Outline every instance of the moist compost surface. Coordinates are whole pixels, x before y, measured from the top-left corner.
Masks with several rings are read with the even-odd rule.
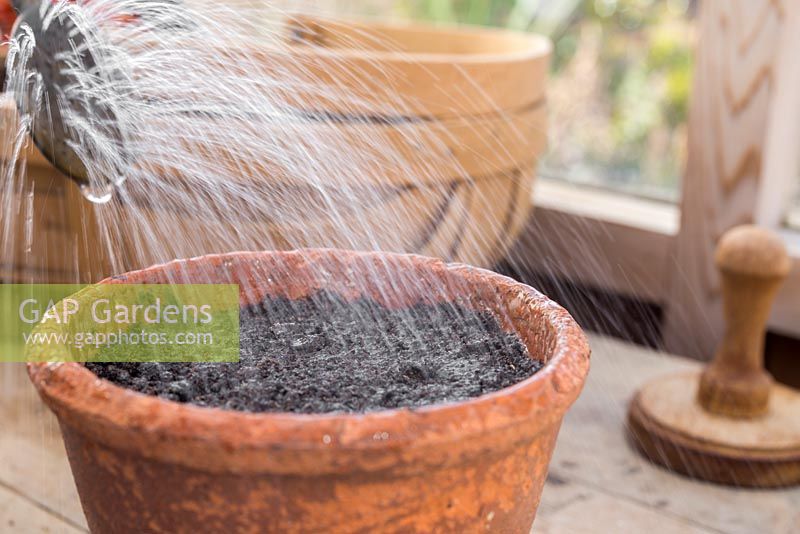
[[[268,298],[260,306],[242,309],[240,321],[240,361],[235,363],[91,363],[86,366],[96,374],[126,388],[180,402],[251,412],[291,412],[304,413],[361,412],[402,407],[412,407],[468,399],[512,385],[533,375],[543,365],[530,357],[517,334],[505,333],[490,312],[471,310],[455,304],[439,305],[419,305],[395,311],[369,299],[346,302],[334,294],[320,293],[308,299],[291,301],[283,298]]]

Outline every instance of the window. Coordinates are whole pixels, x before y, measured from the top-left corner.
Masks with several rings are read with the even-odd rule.
[[[554,42],[553,74],[548,92],[551,110],[550,151],[543,163],[542,176],[580,184],[609,188],[658,199],[678,201],[680,193],[680,184],[686,158],[686,125],[691,83],[690,79],[693,24],[689,5],[674,2],[635,0],[596,0],[592,2],[578,2],[573,12],[549,32]]]
[[[555,45],[549,95],[551,152],[543,159],[535,192],[536,208],[522,253],[531,271],[546,272],[554,264],[565,279],[659,303],[665,308],[664,338],[672,350],[707,358],[722,325],[714,252],[720,234],[748,220],[780,232],[796,265],[780,292],[769,325],[784,333],[800,334],[800,195],[796,196],[800,159],[793,144],[800,134],[800,69],[796,68],[796,51],[800,45],[800,3],[763,0],[732,2],[702,2],[695,0],[332,0],[348,6],[347,13],[401,17],[439,22],[469,22],[537,32],[550,36]],[[693,144],[688,144],[689,98],[703,114],[691,123]],[[563,245],[549,235],[563,235],[565,227],[573,241]],[[703,79],[693,86],[695,65],[702,69]]]
[[[686,158],[686,121],[690,94],[696,1],[687,0],[402,0],[395,2],[373,0],[369,2],[337,2],[340,12],[390,16],[435,22],[489,25],[542,33],[551,37],[554,47],[549,95],[551,121],[549,126],[550,150],[542,163],[541,176],[571,183],[605,188],[661,200],[677,202]]]

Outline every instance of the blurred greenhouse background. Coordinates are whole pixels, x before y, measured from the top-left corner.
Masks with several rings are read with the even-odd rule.
[[[550,151],[542,165],[542,176],[590,186],[614,189],[637,195],[677,202],[686,152],[686,122],[692,70],[692,52],[695,36],[696,0],[353,0],[336,2],[338,11],[365,16],[377,16],[447,23],[463,23],[504,27],[547,34],[554,42],[553,74],[549,90],[550,124]]]

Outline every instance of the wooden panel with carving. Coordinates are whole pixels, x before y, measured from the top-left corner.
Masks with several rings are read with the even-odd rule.
[[[714,269],[713,254],[718,240],[725,231],[736,225],[753,222],[759,192],[765,140],[767,136],[770,105],[775,89],[776,58],[791,2],[775,0],[734,0],[725,2],[701,2],[699,47],[697,53],[689,125],[689,155],[682,193],[681,226],[671,261],[664,340],[669,351],[705,359],[710,358],[723,330],[718,273]]]

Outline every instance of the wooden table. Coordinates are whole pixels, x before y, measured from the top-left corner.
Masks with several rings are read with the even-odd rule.
[[[670,372],[693,368],[698,364],[679,358],[667,356],[596,335],[592,340],[594,352],[592,372],[583,395],[564,422],[534,531],[541,534],[620,533],[789,533],[800,532],[800,489],[773,491],[749,491],[726,488],[685,479],[648,464],[632,451],[624,436],[624,418],[627,402],[636,387],[649,378]],[[3,364],[0,368],[0,510],[0,532],[83,532],[86,528],[56,423],[34,395],[19,365]]]

